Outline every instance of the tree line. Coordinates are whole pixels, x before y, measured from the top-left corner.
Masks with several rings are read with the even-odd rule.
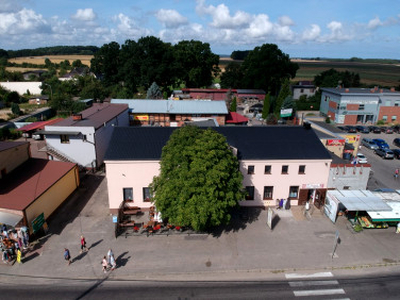
[[[51,47],[42,47],[34,49],[9,50],[0,49],[0,58],[4,57],[9,58],[21,57],[32,56],[58,55],[93,55],[100,49],[96,46],[55,46]]]

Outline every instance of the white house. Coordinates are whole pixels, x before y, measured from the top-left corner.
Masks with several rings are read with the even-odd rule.
[[[102,165],[105,153],[110,141],[114,126],[129,126],[129,121],[128,106],[123,104],[95,103],[93,106],[79,113],[53,125],[45,126],[44,131],[40,133],[45,135],[49,159],[69,161],[86,168],[97,168]]]

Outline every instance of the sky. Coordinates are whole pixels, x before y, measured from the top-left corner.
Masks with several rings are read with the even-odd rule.
[[[88,0],[0,0],[0,48],[7,50],[29,49],[41,47],[64,45],[91,45],[100,46],[115,41],[122,45],[128,39],[137,41],[140,37],[152,35],[173,44],[183,40],[198,40],[210,44],[211,50],[216,54],[229,56],[233,50],[251,50],[266,43],[273,43],[292,58],[312,58],[317,57],[340,58],[387,58],[400,59],[400,0],[239,0]]]

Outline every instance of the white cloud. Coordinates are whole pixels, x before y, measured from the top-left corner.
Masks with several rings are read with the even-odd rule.
[[[78,21],[86,22],[90,22],[95,20],[96,18],[97,17],[92,8],[86,8],[84,9],[78,9],[76,13],[77,14],[72,15],[71,18]]]
[[[238,11],[231,17],[229,9],[225,4],[221,4],[216,7],[212,5],[206,6],[204,0],[198,0],[197,2],[196,11],[201,15],[211,15],[212,21],[210,24],[212,27],[226,29],[239,28],[244,27],[248,25],[251,19],[251,15],[247,13],[242,11]]]
[[[258,15],[254,18],[249,26],[250,27],[246,30],[249,36],[252,37],[256,38],[266,36],[271,34],[273,30],[274,27],[272,22],[270,21],[268,16],[264,14],[259,14],[261,15]]]
[[[19,35],[19,34],[24,35],[28,33],[43,32],[50,32],[50,28],[46,20],[41,15],[36,13],[32,10],[26,9],[25,8],[15,13],[0,13],[0,34]]]
[[[156,17],[160,23],[161,23],[167,28],[176,28],[183,25],[188,24],[188,19],[175,10],[167,9],[161,9],[156,13]]]
[[[122,13],[121,13],[116,16],[114,16],[114,20],[118,23],[117,27],[118,31],[113,30],[113,33],[117,35],[118,34],[129,37],[129,39],[133,39],[142,37],[143,36],[151,35],[152,34],[151,30],[144,28],[139,27],[135,22],[134,20],[127,16]]]
[[[373,19],[369,21],[369,22],[367,26],[368,29],[375,29],[381,26],[383,26],[383,23],[380,21],[379,17],[377,17]]]
[[[305,30],[302,35],[302,40],[305,41],[310,41],[317,40],[319,37],[321,33],[321,29],[318,25],[314,24],[313,24],[310,26],[312,27]]]
[[[288,16],[281,16],[279,19],[279,25],[284,26],[293,26],[294,24],[293,20]]]

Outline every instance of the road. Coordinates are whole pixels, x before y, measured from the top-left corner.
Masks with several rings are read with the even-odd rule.
[[[400,161],[396,159],[390,160],[382,159],[381,157],[375,154],[373,150],[368,149],[362,146],[362,148],[358,151],[362,153],[367,157],[368,162],[371,164],[371,169],[373,170],[373,174],[368,183],[368,189],[372,190],[378,188],[383,188],[400,189],[400,178],[397,180],[394,179],[394,173],[396,168],[400,168]],[[375,138],[384,139],[392,149],[399,148],[393,145],[394,138],[400,138],[400,134],[395,133],[393,134],[376,134],[370,133],[368,134],[361,134],[361,139],[365,137],[373,139]]]
[[[398,299],[400,292],[400,273],[382,276],[366,276],[346,278],[335,277],[331,272],[321,272],[308,274],[285,274],[283,280],[231,281],[209,281],[187,282],[164,281],[160,282],[144,281],[116,281],[110,280],[106,277],[101,280],[93,281],[71,280],[43,280],[28,284],[21,278],[12,280],[8,283],[0,283],[1,299],[92,299],[233,299],[310,299],[333,299]]]

